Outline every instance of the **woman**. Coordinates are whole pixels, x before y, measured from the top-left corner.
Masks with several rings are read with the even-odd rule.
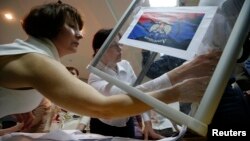
[[[121,50],[121,46],[118,44],[119,36],[116,36],[99,63],[97,67],[98,68],[108,74],[130,85],[132,85],[136,80],[136,76],[129,62],[125,60],[121,60],[122,51]],[[112,119],[92,118],[90,124],[90,133],[96,133],[109,136],[129,137],[132,138],[142,138],[135,136],[135,132],[134,117],[124,117],[126,118]],[[89,76],[88,83],[105,96],[109,96],[126,93],[119,88],[109,83],[103,79],[92,73]],[[92,46],[94,51],[94,56],[108,36],[111,33],[112,29],[100,29],[95,35],[92,42]],[[145,112],[142,116],[145,126],[144,131],[145,139],[147,139],[147,134],[154,139],[161,139],[162,137],[154,132],[152,128],[149,116]]]
[[[39,105],[44,96],[52,102],[65,109],[81,115],[87,115],[92,117],[105,118],[109,118],[126,117],[130,115],[134,115],[150,109],[150,107],[142,102],[128,95],[116,95],[107,98],[90,86],[70,74],[66,68],[59,62],[59,58],[72,53],[76,53],[79,41],[83,37],[81,31],[83,26],[83,22],[80,15],[76,9],[69,5],[64,3],[59,2],[57,3],[50,3],[39,6],[32,9],[23,21],[22,27],[28,35],[28,39],[24,41],[19,39],[12,43],[0,46],[0,118],[7,115],[18,113],[30,112]],[[148,94],[166,103],[179,100],[188,102],[200,100],[210,78],[202,76],[210,76],[215,65],[218,59],[218,54],[212,53],[198,57],[194,60],[176,70],[169,72],[168,75],[173,81],[179,81],[180,83],[170,88]],[[194,78],[181,82],[183,80],[191,77],[193,73],[198,69],[207,71],[196,72],[196,77],[203,77],[201,78]],[[187,73],[189,77],[183,78],[182,75]]]

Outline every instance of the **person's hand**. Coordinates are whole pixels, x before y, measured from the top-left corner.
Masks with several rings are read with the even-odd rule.
[[[28,112],[28,113],[17,114],[13,115],[16,117],[18,123],[19,122],[24,124],[22,128],[22,130],[27,129],[29,129],[32,125],[32,123],[35,118],[35,117],[32,112]]]
[[[207,87],[208,83],[210,79],[210,77],[201,77],[199,78],[193,78],[185,80],[182,82],[175,85],[174,87],[178,89],[177,90],[179,94],[179,101],[182,102],[199,102],[201,99]]]
[[[169,72],[168,75],[172,84],[175,84],[180,82],[186,79],[193,78],[201,77],[206,76],[211,76],[213,73],[216,66],[221,55],[221,51],[220,51],[215,50],[211,51],[206,54],[200,55],[196,57],[192,60],[185,62],[184,64]]]
[[[77,130],[83,131],[83,129],[84,131],[87,126],[85,124],[79,123],[77,127]]]
[[[149,136],[150,137],[155,140],[161,139],[164,138],[164,137],[158,134],[153,130],[151,121],[145,121],[144,124],[143,134],[144,136],[144,140],[148,140]]]

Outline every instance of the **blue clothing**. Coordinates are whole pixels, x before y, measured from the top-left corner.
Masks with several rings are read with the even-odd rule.
[[[231,83],[235,82],[234,78],[231,78],[225,90],[220,102],[214,115],[213,119],[211,123],[208,127],[208,139],[214,140],[214,137],[210,136],[212,135],[212,129],[217,129],[221,131],[231,131],[229,130],[236,131],[245,131],[249,134],[250,120],[250,110],[249,103],[244,95],[244,94],[240,88],[236,85],[232,87]]]
[[[249,76],[250,74],[250,59],[248,59],[244,62],[244,66]]]
[[[185,60],[178,58],[166,55],[163,55],[158,59],[153,62],[150,66],[148,72],[147,70],[146,76],[152,79],[156,78],[169,71],[179,66],[185,62]],[[147,61],[150,56],[151,53],[149,51],[143,50],[142,53],[142,58],[143,56],[142,63],[144,65],[145,65]]]

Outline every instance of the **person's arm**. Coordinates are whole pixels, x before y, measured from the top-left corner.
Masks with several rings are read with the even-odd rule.
[[[137,99],[127,95],[117,95],[106,97],[102,95],[92,87],[89,85],[71,75],[65,67],[60,63],[46,56],[34,53],[27,54],[13,57],[8,57],[4,60],[7,65],[1,66],[1,86],[10,88],[31,87],[35,88],[51,101],[61,107],[65,109],[81,115],[87,115],[91,117],[106,118],[118,118],[138,114],[151,109],[151,107]],[[190,79],[183,82],[168,89],[164,89],[154,92],[148,93],[152,96],[166,103],[171,103],[174,101],[198,101],[200,100],[210,78],[196,78],[194,79]],[[184,95],[188,93],[188,97]]]
[[[156,133],[152,127],[152,124],[150,116],[150,112],[146,112],[142,114],[141,117],[143,120],[142,120],[144,124],[142,131],[144,136],[144,140],[148,140],[149,136],[150,137],[153,139],[161,139],[164,137],[162,136],[161,135]]]
[[[221,55],[221,51],[215,50],[211,50],[211,51],[205,54],[197,56],[192,60],[186,62],[182,65],[166,73],[167,74],[172,85],[174,85],[186,79],[192,78],[196,78],[204,76],[211,76],[213,73],[216,66]]]
[[[181,82],[186,79],[199,77],[206,76],[210,76],[213,74],[215,66],[216,66],[221,53],[222,52],[216,51],[212,51],[212,52],[202,55],[199,56],[192,60],[187,62],[180,66],[170,71],[165,73],[159,77],[158,77],[147,82],[137,86],[137,88],[145,92],[147,92],[164,88],[167,88],[180,82]]]
[[[77,127],[77,129],[82,131],[85,130],[86,130],[86,128],[88,125],[90,121],[90,117],[86,116],[82,116],[79,123]]]
[[[156,133],[152,127],[152,123],[150,119],[149,121],[144,121],[144,127],[143,132],[144,136],[144,140],[148,140],[149,136],[150,137],[155,140],[161,139],[165,138],[164,137],[157,133]]]

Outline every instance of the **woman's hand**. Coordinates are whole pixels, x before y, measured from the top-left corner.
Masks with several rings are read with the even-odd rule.
[[[143,132],[144,138],[144,140],[148,140],[149,136],[150,137],[155,140],[163,139],[164,137],[159,134],[158,134],[153,130],[151,121],[145,121],[144,124]]]
[[[82,131],[86,129],[87,125],[83,124],[84,123],[80,123],[78,124],[76,129]]]
[[[200,101],[203,96],[209,82],[210,78],[211,77],[202,77],[198,78],[193,78],[185,80],[184,81],[180,83],[175,85],[174,87],[177,88],[177,89],[179,93],[179,101],[182,102],[200,102]]]
[[[194,58],[193,60],[185,62],[184,64],[169,72],[168,73],[169,78],[171,82],[173,85],[177,83],[181,82],[186,79],[192,78],[196,78],[206,76],[211,76],[213,73],[216,66],[221,55],[221,51],[220,51],[215,50],[211,51],[206,54],[200,55]]]

